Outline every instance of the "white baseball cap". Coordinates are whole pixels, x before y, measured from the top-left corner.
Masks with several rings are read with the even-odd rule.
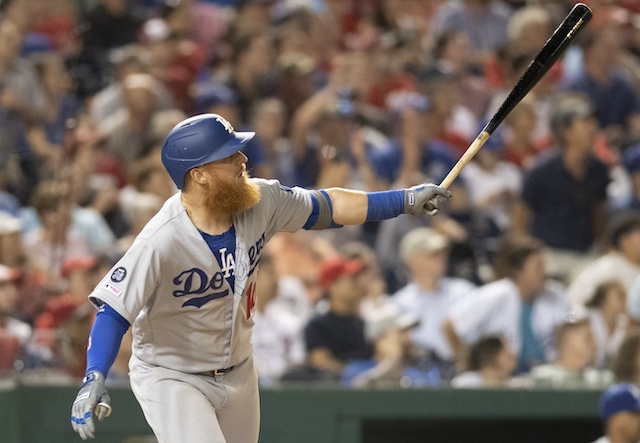
[[[400,257],[405,260],[416,252],[434,252],[446,249],[449,245],[449,241],[447,237],[436,230],[428,227],[423,227],[419,228],[416,228],[406,233],[401,240],[399,250]]]
[[[391,303],[385,303],[378,307],[374,308],[365,315],[365,336],[370,342],[375,340],[388,331],[393,329],[404,330],[416,327],[419,323],[419,319],[414,315],[400,312],[397,306]]]

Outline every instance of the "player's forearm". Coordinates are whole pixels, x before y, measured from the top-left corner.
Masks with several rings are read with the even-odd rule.
[[[333,207],[333,220],[336,224],[343,225],[355,225],[364,223],[366,219],[368,207],[368,198],[365,192],[340,188],[332,188],[325,190],[331,199],[331,203]]]
[[[99,372],[106,377],[117,356],[123,336],[129,328],[128,322],[111,308],[105,305],[98,314],[91,331],[89,345],[87,349],[87,372],[94,370]]]

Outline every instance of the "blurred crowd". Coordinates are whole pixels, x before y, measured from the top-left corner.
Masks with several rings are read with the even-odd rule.
[[[209,112],[223,115],[237,129],[257,132],[246,150],[250,174],[308,188],[346,187],[371,192],[407,187],[423,182],[440,182],[483,128],[574,2],[565,0],[4,0],[0,2],[0,374],[75,379],[84,374],[86,341],[96,313],[86,298],[168,197],[178,192],[160,162],[159,149],[171,128],[186,117]],[[262,383],[325,381],[353,387],[389,386],[522,387],[605,387],[615,382],[640,383],[640,40],[640,7],[635,0],[590,0],[594,17],[565,55],[508,116],[451,186],[453,198],[436,217],[405,215],[388,221],[332,230],[279,234],[266,246],[260,265],[254,335],[255,360]],[[110,383],[126,382],[131,341],[127,335],[108,379]]]

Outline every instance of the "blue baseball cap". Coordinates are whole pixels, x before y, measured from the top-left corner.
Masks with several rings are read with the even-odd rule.
[[[610,386],[602,395],[599,404],[599,414],[602,420],[606,421],[613,416],[621,412],[640,412],[640,387],[632,383],[620,383]]]
[[[185,174],[191,169],[227,157],[243,149],[254,136],[255,132],[236,132],[228,121],[218,114],[201,114],[189,118],[176,125],[170,132],[163,143],[161,155],[164,166],[178,188],[183,189]]]

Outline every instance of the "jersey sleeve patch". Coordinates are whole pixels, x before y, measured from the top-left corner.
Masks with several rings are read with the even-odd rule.
[[[117,268],[116,268],[111,275],[110,279],[114,282],[118,283],[123,281],[126,278],[127,274],[127,269],[121,266]]]
[[[119,297],[121,295],[122,291],[116,287],[107,282],[104,282],[100,284],[100,287],[105,289],[112,293],[113,294]]]

